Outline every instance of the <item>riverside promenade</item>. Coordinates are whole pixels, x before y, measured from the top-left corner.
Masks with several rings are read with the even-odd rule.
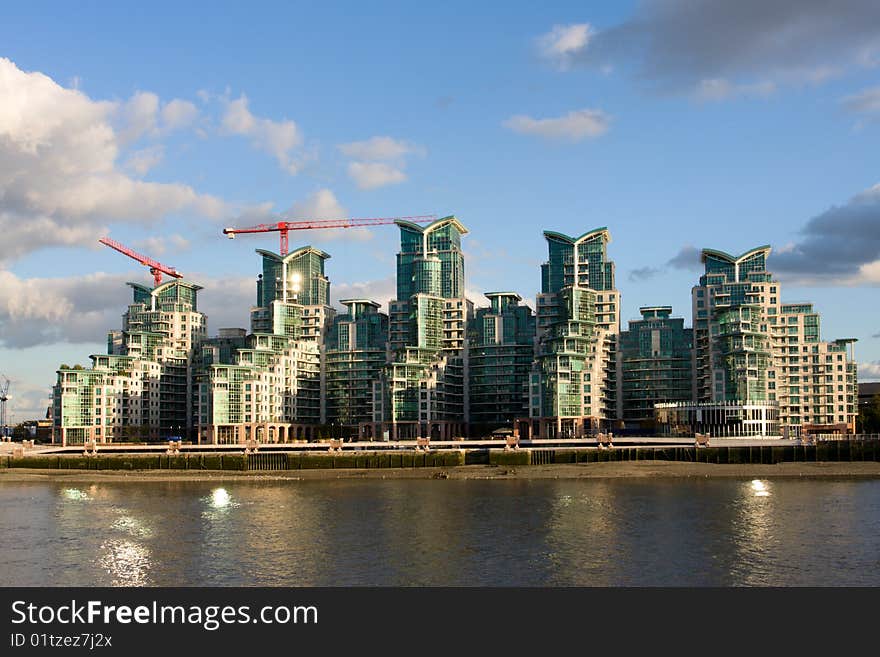
[[[224,445],[150,445],[100,444],[87,450],[82,446],[34,446],[26,450],[19,444],[4,443],[0,459],[0,470],[24,469],[81,471],[98,470],[141,471],[153,470],[214,471],[262,471],[325,470],[383,470],[425,468],[452,468],[471,465],[492,466],[538,466],[606,463],[671,462],[725,465],[770,465],[786,463],[880,463],[880,440],[876,436],[843,440],[820,440],[813,443],[777,439],[719,439],[710,441],[708,446],[696,445],[693,439],[622,438],[603,443],[593,440],[526,441],[514,444],[496,440],[481,441],[370,443],[327,442],[323,443]]]

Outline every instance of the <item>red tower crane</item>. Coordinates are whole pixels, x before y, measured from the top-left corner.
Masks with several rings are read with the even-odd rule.
[[[238,234],[273,232],[280,232],[280,255],[284,256],[288,255],[288,232],[294,230],[322,229],[331,228],[348,228],[389,224],[393,223],[398,220],[402,220],[415,223],[428,223],[437,219],[435,215],[382,218],[351,218],[316,220],[280,221],[276,223],[266,224],[243,228],[235,228],[229,227],[222,230],[231,240]]]
[[[150,268],[150,272],[154,278],[154,286],[157,287],[161,284],[163,274],[176,278],[182,278],[183,274],[179,272],[174,268],[163,264],[153,259],[138,253],[114,240],[105,237],[98,240],[101,243],[133,259]]]

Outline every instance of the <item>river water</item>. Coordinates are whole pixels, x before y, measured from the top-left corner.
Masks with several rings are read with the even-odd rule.
[[[537,586],[839,586],[880,585],[880,479],[611,479],[605,480],[382,480],[66,483],[36,482],[0,484],[0,580],[4,586],[334,586],[370,585]]]

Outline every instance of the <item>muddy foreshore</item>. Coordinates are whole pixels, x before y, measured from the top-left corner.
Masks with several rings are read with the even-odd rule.
[[[182,470],[85,471],[49,469],[0,469],[0,483],[44,481],[80,483],[84,482],[251,481],[302,481],[352,479],[388,480],[403,479],[462,480],[601,479],[664,477],[675,478],[770,478],[787,477],[880,478],[880,462],[789,462],[773,464],[721,464],[663,461],[644,461],[512,466],[472,465],[444,467],[361,469],[321,469],[278,471],[204,471]]]

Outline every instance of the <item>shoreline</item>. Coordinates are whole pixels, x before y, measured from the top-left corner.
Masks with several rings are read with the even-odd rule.
[[[613,462],[513,466],[507,465],[471,465],[440,467],[419,467],[368,469],[319,469],[278,471],[176,470],[140,470],[124,471],[114,470],[0,469],[0,484],[41,481],[58,482],[95,482],[252,481],[393,480],[409,479],[430,480],[511,480],[580,479],[708,478],[880,478],[880,463],[867,461],[857,462],[788,462],[773,464],[722,464],[664,461],[625,462]]]

